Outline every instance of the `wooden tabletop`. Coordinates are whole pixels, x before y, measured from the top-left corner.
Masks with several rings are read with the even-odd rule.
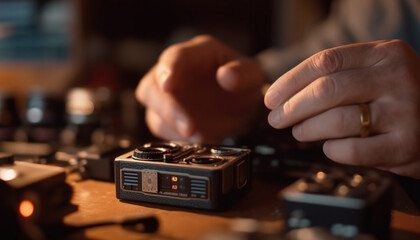
[[[91,180],[80,180],[75,174],[71,174],[68,179],[74,190],[73,203],[78,205],[78,211],[66,216],[65,223],[75,225],[84,224],[107,219],[127,217],[136,214],[153,214],[159,219],[159,230],[152,234],[134,232],[115,225],[92,228],[70,235],[67,239],[144,239],[173,240],[177,239],[188,240],[199,240],[211,232],[226,228],[238,219],[255,219],[259,221],[281,227],[283,223],[280,217],[280,212],[276,195],[286,184],[282,182],[256,178],[253,183],[253,190],[245,198],[240,200],[237,204],[227,210],[220,212],[213,212],[201,210],[193,210],[167,206],[148,204],[132,204],[119,201],[115,196],[115,187],[114,183]],[[396,192],[396,201],[392,210],[391,231],[391,239],[420,239],[420,213],[418,209],[400,187]]]

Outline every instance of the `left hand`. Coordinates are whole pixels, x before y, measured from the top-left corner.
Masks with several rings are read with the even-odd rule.
[[[309,58],[282,76],[270,87],[265,96],[265,104],[271,111],[268,117],[269,124],[278,129],[294,126],[292,131],[295,138],[300,141],[326,140],[323,149],[325,154],[332,160],[346,164],[372,166],[410,177],[420,178],[420,58],[413,49],[404,42],[399,40],[390,40],[355,44],[342,46],[322,51]],[[370,127],[370,136],[361,139],[361,113],[359,107],[360,103],[367,103],[370,109],[371,122]]]
[[[249,128],[262,100],[261,88],[265,80],[263,72],[257,61],[243,55],[211,36],[201,35],[182,43],[175,44],[169,47],[162,53],[154,67],[141,79],[136,90],[136,98],[146,107],[146,121],[149,128],[154,135],[163,139],[217,144],[221,142],[224,137],[237,134]]]

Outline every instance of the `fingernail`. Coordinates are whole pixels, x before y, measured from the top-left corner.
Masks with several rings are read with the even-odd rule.
[[[220,86],[224,89],[228,91],[234,91],[241,87],[240,84],[239,77],[238,77],[236,72],[232,69],[224,66],[218,69],[217,75]]]
[[[275,108],[276,106],[280,104],[280,96],[277,91],[271,91],[269,89],[265,97],[265,102],[267,107],[271,109]]]
[[[164,89],[165,87],[165,85],[170,75],[170,71],[167,69],[160,69],[158,75],[158,80],[161,87],[162,88]]]
[[[294,126],[292,130],[293,136],[298,140],[300,140],[302,136],[302,128],[301,124],[298,124]]]
[[[280,119],[280,112],[279,114],[278,110],[274,110],[270,112],[268,116],[268,121],[271,126],[275,128],[279,125]]]

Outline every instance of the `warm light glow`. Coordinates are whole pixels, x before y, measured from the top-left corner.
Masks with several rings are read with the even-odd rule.
[[[351,184],[352,187],[356,187],[357,186],[363,181],[363,177],[361,175],[357,174],[355,174],[352,179],[350,184]]]
[[[20,214],[24,217],[29,217],[33,215],[34,211],[34,205],[31,201],[27,200],[22,200],[19,206],[19,210]]]
[[[79,88],[75,88],[77,89],[74,89],[68,94],[66,108],[67,113],[68,113],[72,115],[82,115],[84,116],[89,115],[93,113],[95,108],[94,98],[93,94],[89,91],[85,89]]]
[[[171,178],[172,182],[177,182],[178,180],[179,179],[175,176],[171,176],[173,177]]]
[[[337,192],[339,196],[344,196],[348,194],[349,190],[350,189],[346,186],[344,185],[340,185],[342,186],[339,186]]]
[[[10,181],[16,178],[17,176],[17,171],[13,169],[6,168],[4,169],[0,169],[0,179],[4,181]]]
[[[323,171],[318,171],[316,174],[316,180],[319,181],[323,181],[326,177],[326,173],[322,172]]]

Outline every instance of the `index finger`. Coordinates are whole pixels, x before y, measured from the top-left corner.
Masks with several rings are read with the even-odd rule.
[[[276,108],[312,82],[322,76],[341,71],[372,66],[384,59],[385,55],[382,51],[378,50],[378,46],[388,41],[378,41],[374,42],[353,44],[327,49],[315,54],[304,61],[275,81],[267,91],[264,101],[267,108],[272,109]]]

